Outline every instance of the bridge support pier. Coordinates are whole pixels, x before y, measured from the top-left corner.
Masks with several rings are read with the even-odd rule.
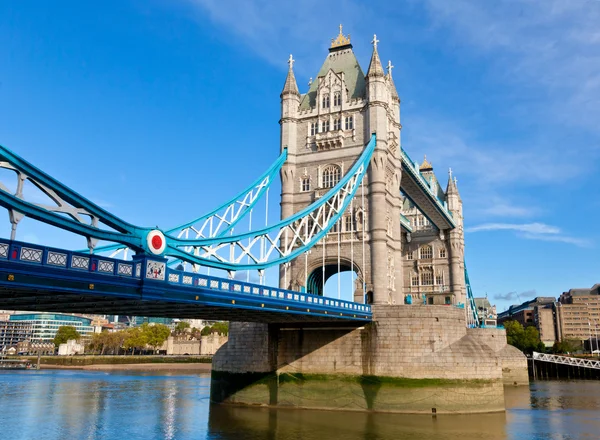
[[[518,351],[507,345],[504,331],[495,329],[466,329],[464,310],[445,306],[375,305],[373,309],[374,321],[360,328],[303,328],[279,325],[231,323],[229,342],[222,347],[214,357],[211,390],[211,401],[219,403],[367,411],[419,413],[466,413],[504,411],[504,384],[524,384],[528,383],[526,358]]]

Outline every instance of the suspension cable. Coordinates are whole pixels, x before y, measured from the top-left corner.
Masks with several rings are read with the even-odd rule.
[[[341,299],[341,281],[340,277],[341,267],[340,255],[341,249],[340,243],[341,237],[341,228],[342,224],[341,220],[342,216],[338,221],[337,254],[338,259],[337,257],[338,274],[337,281],[338,287],[337,285],[338,293],[338,299]]]
[[[253,230],[252,229],[252,215],[253,209],[251,209],[249,213],[249,231]],[[247,274],[246,278],[247,278],[246,282],[250,283],[250,270],[247,270]],[[249,238],[248,241],[248,246],[252,245],[251,244],[251,238]],[[250,264],[250,257],[248,254],[247,259],[248,264]]]
[[[324,295],[325,291],[324,289],[325,283],[325,243],[327,236],[327,234],[325,234],[322,239],[322,292],[322,296],[326,296]],[[323,209],[323,222],[322,226],[324,229],[325,223],[325,209]]]
[[[362,254],[363,276],[363,302],[367,302],[365,297],[366,293],[366,270],[365,247],[366,223],[366,212],[364,194],[364,181],[365,177],[363,177],[361,193],[362,211]]]
[[[351,300],[354,301],[354,262],[353,258],[354,248],[353,244],[354,234],[354,218],[353,199],[352,197],[350,207],[350,243],[351,253],[350,251],[351,257],[351,282],[350,284]]]

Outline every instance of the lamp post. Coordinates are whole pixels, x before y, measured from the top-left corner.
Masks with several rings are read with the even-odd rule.
[[[593,357],[592,339],[591,328],[591,324],[588,318],[588,329],[589,333],[590,349],[590,353]]]

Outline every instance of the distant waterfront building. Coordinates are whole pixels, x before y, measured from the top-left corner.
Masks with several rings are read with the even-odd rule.
[[[556,311],[559,331],[558,340],[569,339],[575,339],[583,341],[595,338],[600,330],[600,284],[597,284],[590,288],[581,288],[571,289],[560,296]]]
[[[4,321],[0,321],[0,352],[7,347],[16,347],[18,343],[32,338],[33,330],[33,326],[31,322],[10,321],[6,320]]]
[[[80,316],[55,313],[48,313],[42,312],[40,313],[23,313],[15,314],[10,316],[10,321],[30,324],[32,326],[31,339],[32,342],[51,342],[54,338],[59,327],[64,326],[73,326],[83,336],[89,335],[93,334],[92,319]]]
[[[498,314],[498,323],[501,324],[507,321],[512,320],[519,322],[524,327],[531,326],[535,326],[540,334],[540,340],[547,346],[552,346],[558,338],[558,333],[555,308],[556,299],[553,297],[537,297],[518,305],[511,305],[508,310]]]

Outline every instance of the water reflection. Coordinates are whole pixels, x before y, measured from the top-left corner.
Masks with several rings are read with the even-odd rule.
[[[245,439],[261,439],[314,440],[326,438],[351,440],[376,439],[418,439],[422,440],[437,439],[459,439],[464,440],[485,438],[493,440],[506,438],[505,430],[506,420],[505,413],[483,414],[475,416],[449,415],[441,415],[434,417],[427,415],[409,415],[373,413],[302,410],[293,410],[285,409],[275,410],[252,408],[217,406],[212,406],[209,421],[209,439],[231,439],[238,438],[243,426]]]
[[[210,382],[208,374],[176,374],[153,372],[132,373],[128,372],[68,371],[51,371],[0,372],[0,439],[72,439],[105,440],[129,438],[184,440],[189,439],[230,440],[253,439],[287,440],[346,439],[380,439],[459,440],[482,439],[490,440],[511,439],[600,439],[600,381],[542,381],[533,383],[530,387],[509,388],[505,389],[506,413],[471,415],[439,415],[434,418],[428,416],[280,409],[210,406],[208,401]]]

